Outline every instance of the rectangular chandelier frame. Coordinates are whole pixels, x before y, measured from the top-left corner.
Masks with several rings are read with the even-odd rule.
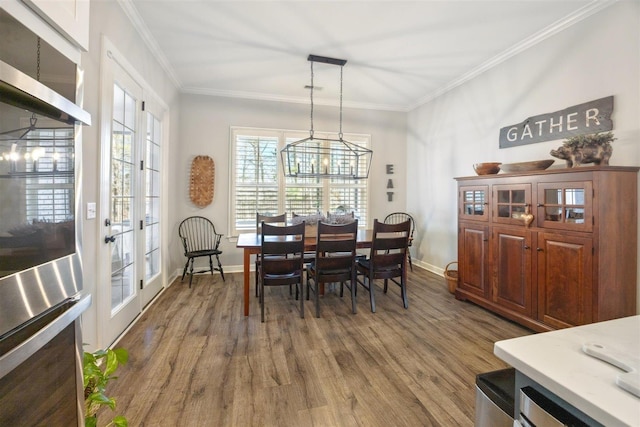
[[[368,178],[373,152],[369,149],[343,139],[342,126],[342,70],[347,60],[332,58],[310,54],[307,58],[311,65],[311,83],[310,87],[311,115],[310,136],[286,145],[281,151],[281,159],[285,176],[299,178],[341,178],[347,180],[356,180]],[[313,66],[314,62],[340,66],[340,115],[338,139],[320,138],[314,137],[313,120],[313,107],[314,79]]]
[[[340,178],[354,180],[364,179],[368,178],[373,152],[369,149],[342,139],[309,137],[289,144],[281,151],[281,158],[284,170],[284,175],[288,177],[305,178]]]

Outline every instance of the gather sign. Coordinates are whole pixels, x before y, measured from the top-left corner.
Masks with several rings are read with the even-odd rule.
[[[571,137],[578,135],[609,131],[613,129],[611,117],[613,109],[613,95],[603,98],[566,108],[562,110],[530,117],[520,123],[500,128],[499,148],[506,148]]]

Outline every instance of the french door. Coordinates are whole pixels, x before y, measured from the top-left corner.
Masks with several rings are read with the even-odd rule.
[[[161,218],[162,110],[150,102],[144,101],[145,93],[142,84],[122,67],[123,60],[112,60],[114,53],[102,57],[105,62],[102,92],[103,97],[101,123],[102,127],[100,220],[101,236],[99,255],[99,277],[97,289],[101,347],[110,345],[141,312],[144,306],[159,292],[163,285],[161,242]]]

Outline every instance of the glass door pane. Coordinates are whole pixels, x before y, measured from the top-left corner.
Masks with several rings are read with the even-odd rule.
[[[160,147],[161,139],[161,129],[160,122],[152,113],[147,113],[147,129],[145,170],[146,186],[145,203],[146,207],[145,212],[145,282],[160,273],[160,189],[161,151]]]
[[[545,183],[539,184],[538,198],[539,214],[539,220],[543,222],[545,227],[572,229],[578,229],[586,231],[590,230],[592,226],[591,211],[591,182],[570,182],[568,183]]]
[[[111,150],[111,235],[115,240],[112,245],[111,262],[111,312],[115,312],[135,294],[135,282],[134,265],[135,243],[133,223],[133,208],[135,204],[135,198],[133,193],[134,171],[133,146],[136,136],[136,100],[116,83],[114,87]]]

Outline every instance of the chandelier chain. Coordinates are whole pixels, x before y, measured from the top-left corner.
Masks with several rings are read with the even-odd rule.
[[[40,66],[41,46],[41,39],[39,36],[37,39],[37,71],[36,75],[37,77],[37,81],[40,81]]]
[[[313,103],[314,83],[314,76],[313,61],[310,61],[311,71],[311,80],[310,97],[311,103],[310,122],[311,126],[310,131],[310,137],[313,138],[314,134],[313,112],[314,102]]]
[[[342,142],[343,138],[342,126],[343,104],[343,66],[340,66],[340,107],[339,128],[339,138]]]

